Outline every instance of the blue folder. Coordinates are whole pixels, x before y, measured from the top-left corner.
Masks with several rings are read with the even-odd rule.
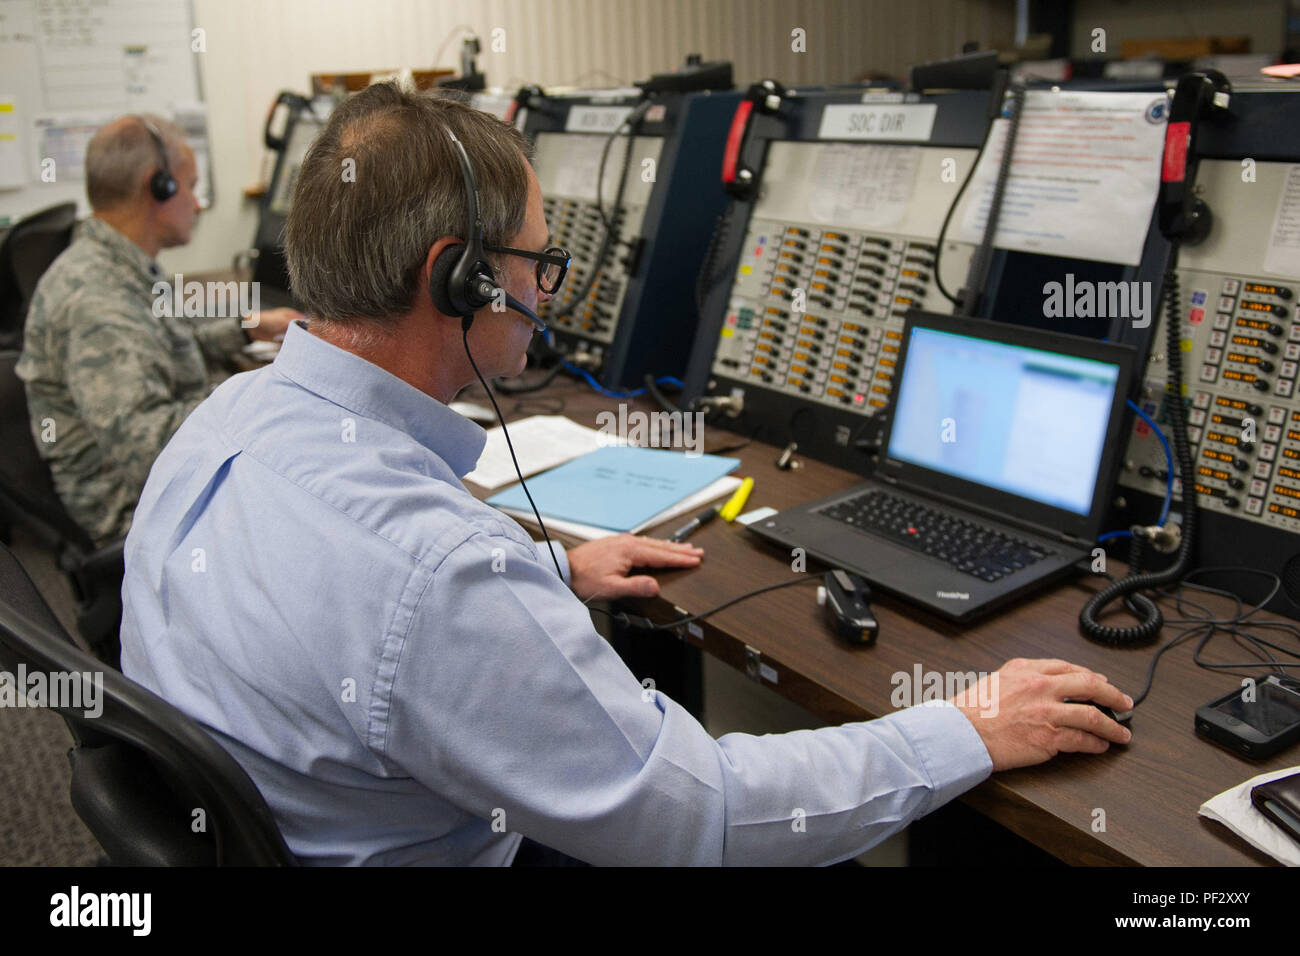
[[[736,469],[740,460],[710,455],[687,456],[682,452],[626,446],[609,446],[592,452],[528,480],[528,488],[541,515],[617,531],[630,531]],[[522,487],[517,484],[487,500],[498,508],[532,513]]]

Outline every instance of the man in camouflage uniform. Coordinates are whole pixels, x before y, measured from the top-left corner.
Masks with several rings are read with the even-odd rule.
[[[26,385],[33,434],[53,476],[55,487],[68,512],[98,547],[125,535],[152,463],[180,424],[218,382],[208,378],[208,363],[219,367],[252,339],[270,340],[280,336],[297,313],[287,309],[267,310],[243,322],[238,316],[198,321],[175,315],[171,308],[156,308],[155,284],[164,281],[171,300],[171,276],[164,276],[154,259],[160,249],[188,243],[199,207],[194,191],[198,179],[195,158],[178,126],[156,117],[126,116],[105,125],[88,144],[86,160],[87,189],[93,215],[79,226],[73,244],[47,269],[35,292],[26,324],[24,349],[16,370]],[[161,200],[150,187],[151,178],[161,171],[175,179],[175,194]]]

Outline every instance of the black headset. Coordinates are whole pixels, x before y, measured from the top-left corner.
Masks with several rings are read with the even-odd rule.
[[[464,348],[470,364],[495,411],[517,474],[543,535],[561,581],[564,575],[545,525],[526,485],[501,411],[494,395],[478,368],[470,351],[468,335],[476,311],[491,303],[499,293],[509,307],[528,317],[540,331],[546,331],[546,324],[537,315],[496,284],[492,268],[485,260],[476,180],[467,152],[459,139],[447,130],[459,158],[467,195],[469,237],[466,243],[451,243],[435,260],[430,271],[430,296],[435,307],[445,315],[461,317]]]
[[[167,158],[164,140],[159,132],[153,124],[142,116],[137,117],[155,143],[159,157],[161,167],[152,174],[148,182],[149,191],[153,198],[160,202],[165,202],[176,194],[178,185],[170,170]]]
[[[469,235],[467,242],[451,244],[438,255],[430,270],[429,293],[434,306],[445,315],[461,317],[466,332],[472,323],[475,312],[491,303],[499,293],[510,308],[528,317],[540,331],[546,331],[547,325],[539,316],[497,285],[492,268],[484,258],[481,217],[476,179],[467,152],[459,139],[448,130],[458,158],[465,184],[468,214]]]

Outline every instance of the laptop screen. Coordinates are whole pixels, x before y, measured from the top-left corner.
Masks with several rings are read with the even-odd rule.
[[[889,457],[1086,516],[1092,507],[1120,371],[1117,364],[922,327],[912,328],[888,446]]]

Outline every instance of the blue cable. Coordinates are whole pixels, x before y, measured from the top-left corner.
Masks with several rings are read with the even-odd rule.
[[[645,387],[627,392],[616,392],[603,387],[585,370],[573,365],[566,361],[563,366],[572,373],[581,376],[595,391],[604,396],[614,398],[629,398],[641,396],[648,391]],[[680,388],[685,387],[679,379],[669,376],[664,376],[655,380],[656,385],[670,384]]]
[[[1173,491],[1174,468],[1172,450],[1166,437],[1158,425],[1136,404],[1130,399],[1126,404],[1151,427],[1159,439],[1164,450],[1166,459],[1167,487],[1158,523],[1162,528],[1165,523],[1171,506]],[[1130,531],[1114,531],[1101,535],[1098,539],[1099,543],[1112,538],[1133,536]]]
[[[1145,421],[1153,430],[1159,439],[1164,450],[1166,459],[1167,488],[1158,525],[1164,527],[1171,505],[1173,492],[1174,470],[1174,464],[1172,450],[1166,437],[1158,425],[1136,404],[1131,399],[1126,401],[1129,407]],[[1181,401],[1181,396],[1176,396],[1175,400]]]
[[[627,398],[638,397],[648,392],[645,387],[623,393],[615,392],[604,388],[585,370],[577,367],[565,360],[564,365],[566,370],[585,379],[588,384],[601,395],[613,398]],[[655,380],[656,385],[669,384],[679,388],[684,388],[684,383],[676,377],[664,376]],[[542,331],[548,346],[554,347],[552,332],[549,328]]]

